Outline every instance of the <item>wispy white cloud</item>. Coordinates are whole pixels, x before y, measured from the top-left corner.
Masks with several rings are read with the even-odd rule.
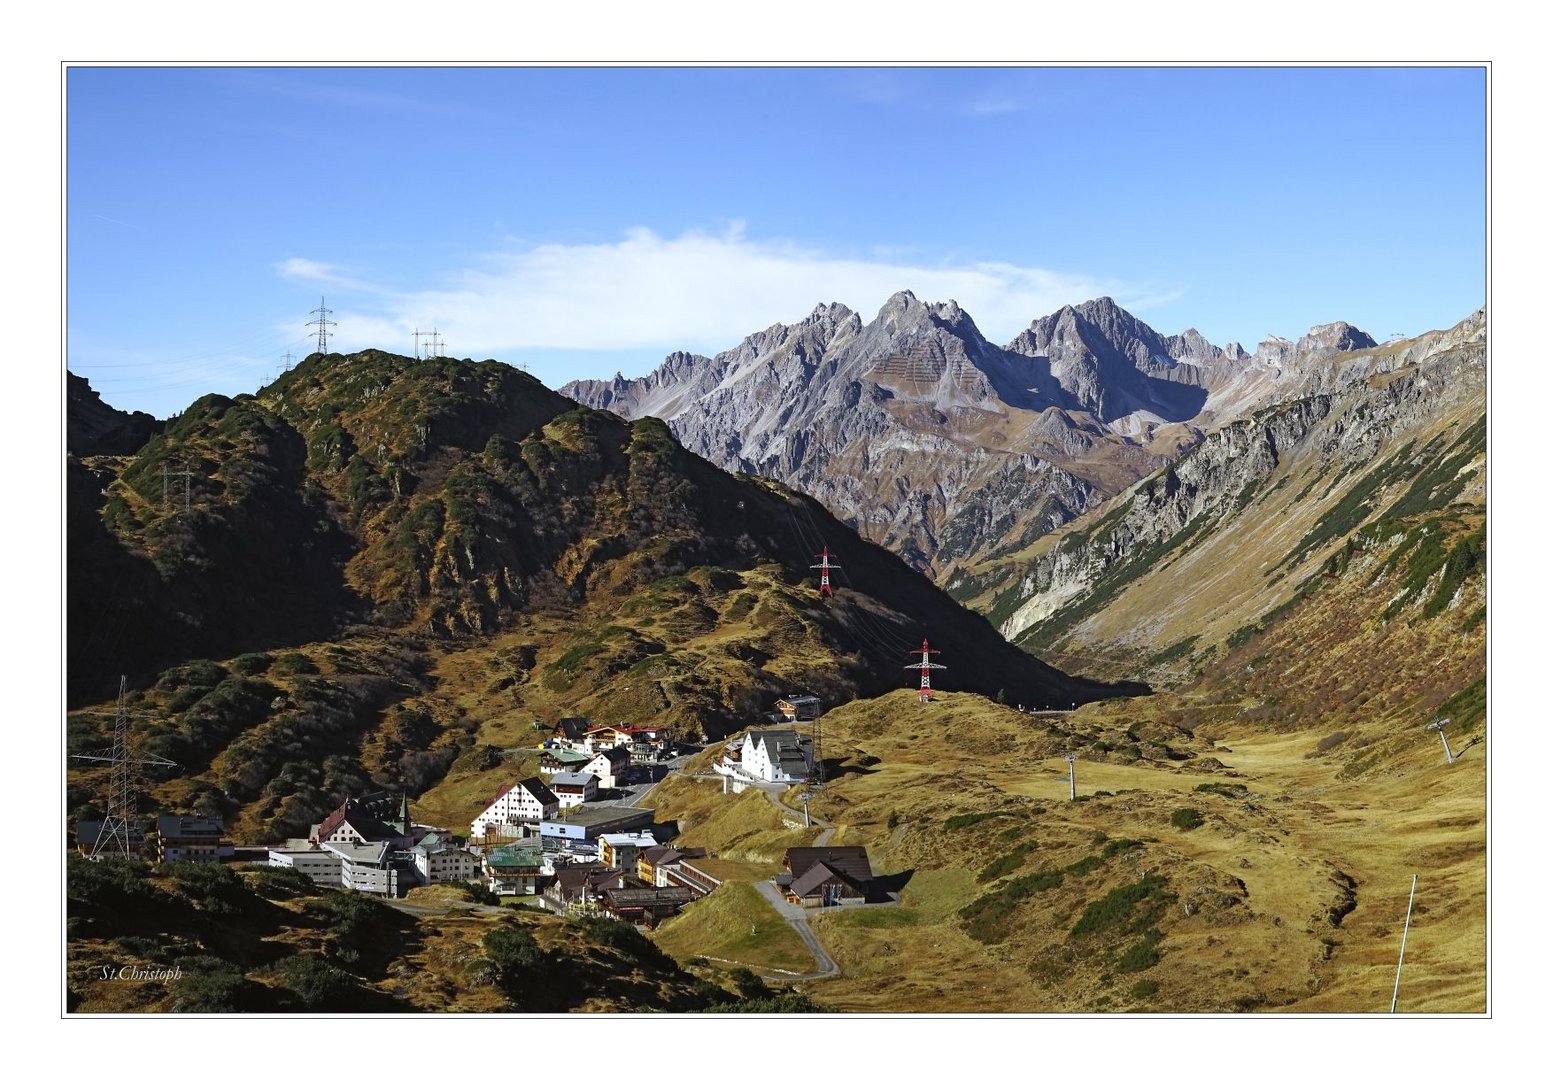
[[[966,106],[966,112],[974,116],[987,116],[1004,115],[1023,111],[1028,108],[1027,102],[1019,97],[1000,95],[986,95],[971,100]]]
[[[889,295],[908,288],[923,300],[957,300],[993,342],[1009,341],[1033,319],[1064,305],[1106,294],[1137,310],[1170,299],[1131,283],[1003,262],[932,262],[893,254],[852,257],[784,241],[750,239],[739,222],[718,233],[692,231],[671,239],[638,227],[614,243],[537,245],[490,255],[477,267],[459,273],[446,287],[408,294],[376,290],[382,302],[357,311],[339,310],[340,335],[364,345],[406,342],[412,330],[437,327],[460,355],[510,356],[520,350],[656,350],[659,355],[680,348],[712,353],[735,345],[748,334],[778,322],[798,322],[818,303],[840,301],[870,320]],[[288,277],[321,282],[345,281],[336,266],[298,257],[279,265]]]
[[[277,264],[275,269],[282,278],[365,292],[382,292],[379,287],[351,275],[338,266],[302,257],[294,257]]]

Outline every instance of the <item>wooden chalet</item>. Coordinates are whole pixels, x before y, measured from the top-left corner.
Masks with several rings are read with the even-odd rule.
[[[822,703],[819,698],[811,695],[796,695],[776,701],[776,709],[786,720],[811,720],[821,715],[823,711]]]
[[[602,890],[626,887],[631,878],[626,871],[605,867],[597,863],[591,863],[557,867],[553,878],[543,893],[546,904],[551,910],[560,912],[597,911]]]
[[[788,902],[813,907],[858,904],[866,903],[874,891],[874,875],[864,846],[789,848],[783,860],[784,871],[774,881]]]
[[[654,927],[663,920],[676,914],[696,897],[689,888],[672,887],[668,888],[615,888],[603,890],[600,897],[602,911],[607,916],[633,923]]]

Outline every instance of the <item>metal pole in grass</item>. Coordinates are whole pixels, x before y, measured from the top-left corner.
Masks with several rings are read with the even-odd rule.
[[[1442,717],[1427,725],[1426,730],[1438,731],[1447,756],[1447,764],[1453,764],[1454,756],[1443,728],[1450,722],[1450,717]]]
[[[1074,766],[1076,755],[1070,753],[1065,755],[1065,759],[1069,765],[1070,777],[1070,801],[1076,800],[1076,788]]]
[[[1400,980],[1411,914],[1418,875],[1416,873],[1413,877],[1403,935],[1390,1011],[1391,1013],[1395,1013],[1400,984]]]

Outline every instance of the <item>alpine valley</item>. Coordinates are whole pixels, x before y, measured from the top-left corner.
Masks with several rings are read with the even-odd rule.
[[[1477,1013],[1487,1007],[1487,332],[1482,310],[1447,329],[1383,343],[1340,321],[1247,349],[1154,330],[1105,297],[1042,316],[1005,346],[988,343],[962,308],[899,292],[870,321],[834,302],[710,358],[677,352],[647,377],[570,383],[558,392],[499,362],[316,353],[253,395],[202,397],[165,422],[112,409],[83,380],[67,375],[67,752],[106,746],[120,674],[127,676],[131,746],[179,765],[143,779],[145,813],[220,815],[239,845],[304,836],[348,794],[400,791],[415,819],[462,833],[501,786],[538,773],[534,744],[564,718],[654,726],[710,745],[650,793],[656,817],[724,863],[726,884],[649,933],[646,946],[523,910],[472,911],[448,898],[381,913],[383,933],[342,951],[340,914],[244,873],[236,885],[83,869],[71,877],[69,962],[206,963],[189,984],[129,987],[70,976],[75,1009],[300,1008],[317,1001],[284,955],[315,956],[344,1010],[694,1009],[769,1000],[738,968],[777,984],[810,975],[787,1005],[853,1011],[1383,1011],[1389,999],[1410,875],[1419,875],[1405,988],[1412,1010]],[[822,699],[827,784],[807,795],[724,794],[706,780],[723,743],[794,692]],[[805,943],[754,888],[796,843],[865,845],[876,870],[900,883],[897,903],[819,913],[807,924],[838,972],[810,969]],[[497,926],[528,933],[526,949],[576,975],[575,990],[511,992],[490,975]],[[65,796],[72,819],[101,815],[107,769],[71,766]],[[910,654],[926,638],[938,652],[934,703],[918,705]],[[832,598],[816,590],[820,552],[836,564]],[[1423,725],[1444,716],[1452,762]]]

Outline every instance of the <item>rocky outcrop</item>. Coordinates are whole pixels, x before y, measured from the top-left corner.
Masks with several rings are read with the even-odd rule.
[[[122,455],[134,453],[146,444],[163,426],[162,422],[143,412],[123,412],[106,404],[87,379],[66,372],[66,451],[78,457],[98,455]]]

